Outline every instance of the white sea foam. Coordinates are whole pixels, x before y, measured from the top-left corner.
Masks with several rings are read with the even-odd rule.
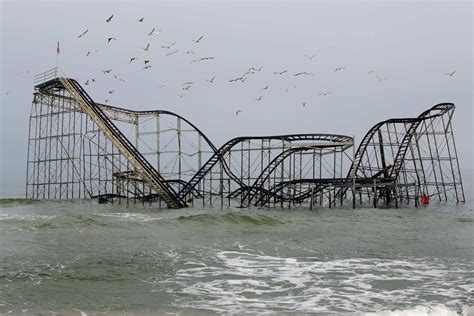
[[[101,213],[103,214],[98,214],[99,216],[116,218],[119,219],[131,221],[139,221],[144,222],[160,220],[162,219],[161,217],[157,217],[150,214],[134,213]]]
[[[419,305],[409,309],[401,310],[386,311],[382,311],[371,313],[366,313],[363,315],[370,316],[461,316],[474,316],[474,307],[465,305],[461,310],[454,310],[447,307],[443,305],[427,306],[423,306]]]
[[[263,313],[268,311],[325,312],[356,313],[372,311],[380,311],[401,306],[417,306],[428,300],[437,300],[457,306],[464,304],[460,299],[465,298],[471,285],[459,286],[457,284],[466,284],[462,270],[451,269],[438,262],[430,262],[419,259],[407,260],[369,259],[363,258],[357,259],[321,260],[317,258],[297,258],[273,256],[250,252],[239,247],[239,251],[216,251],[213,265],[195,263],[177,271],[173,278],[162,282],[168,285],[169,292],[190,294],[176,306],[204,309],[227,313]],[[413,310],[414,315],[452,315],[442,313],[442,307],[421,307]],[[384,315],[400,315],[395,311],[386,311]]]

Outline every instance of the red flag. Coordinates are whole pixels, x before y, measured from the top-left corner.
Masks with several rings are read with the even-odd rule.
[[[59,54],[60,52],[59,40],[57,43],[57,48],[56,53]]]

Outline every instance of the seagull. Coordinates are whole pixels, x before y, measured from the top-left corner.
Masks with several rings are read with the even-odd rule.
[[[120,78],[119,81],[123,82],[127,82],[122,78]]]
[[[214,82],[215,76],[213,76],[210,80],[206,80],[207,82],[212,83]]]
[[[144,67],[144,69],[148,69],[151,68],[151,65],[148,65]]]
[[[181,85],[184,85],[182,86],[188,85],[192,85],[195,83],[188,81],[190,82],[187,82]]]
[[[199,43],[200,41],[203,37],[204,36],[200,36],[197,40],[192,40],[196,43]]]
[[[341,71],[347,68],[345,67],[338,67],[340,68],[336,68],[335,71],[336,72]]]
[[[138,19],[138,22],[143,22],[144,20],[143,16],[142,18]]]
[[[168,46],[161,46],[161,48],[164,48],[169,49],[177,43],[175,41],[171,41],[173,42],[170,42]]]
[[[314,76],[314,74],[312,73],[304,72],[301,72],[297,73],[293,76],[298,76],[303,75],[308,76],[312,75],[310,76]]]
[[[112,19],[114,15],[111,15],[107,20],[106,18],[106,22],[109,23]]]
[[[150,36],[155,35],[159,35],[159,33],[161,30],[161,29],[157,31],[156,32],[154,27],[148,34]]]
[[[145,48],[143,48],[144,51],[148,51],[150,46],[150,45],[148,42]]]
[[[144,64],[146,65],[151,61],[148,60],[144,60]]]
[[[215,58],[213,57],[204,57],[200,59],[201,61],[204,60],[212,60]]]
[[[114,90],[109,90],[108,92],[109,94],[113,94],[114,92]]]
[[[270,87],[268,85],[263,88],[259,90],[261,91],[266,90]]]
[[[257,101],[261,101],[263,97],[264,96],[260,96],[260,97],[255,100]]]
[[[83,84],[85,85],[89,85],[89,79]]]
[[[88,31],[88,30],[87,28],[84,32],[79,35],[78,34],[78,38],[80,38],[84,36]]]
[[[111,37],[107,39],[108,43],[109,43],[113,40],[117,40],[115,39],[117,38]]]
[[[306,57],[310,60],[312,60],[315,56],[316,58],[316,54],[310,55],[312,56],[308,55],[305,54],[305,58]]]
[[[452,77],[453,77],[453,75],[457,72],[455,71],[454,71],[450,73],[444,73],[444,74],[449,76]]]
[[[325,96],[333,92],[331,90],[327,90],[329,91],[319,93],[320,96]]]
[[[166,54],[166,56],[168,56],[176,54],[179,50],[173,50],[175,51]]]
[[[90,51],[89,50],[86,54],[86,56],[88,56],[93,52]]]
[[[105,74],[109,74],[108,73],[112,72],[112,69],[106,69],[108,70],[103,70],[101,71]]]
[[[240,77],[233,79],[229,80],[229,83],[239,81],[243,82],[245,81],[245,77]]]
[[[284,71],[279,72],[275,72],[272,74],[281,75],[288,72],[288,70],[284,70]]]
[[[138,59],[135,57],[131,57],[133,58],[130,58],[129,64],[131,64],[134,60]]]
[[[189,85],[184,87],[183,86],[182,90],[189,90],[190,89],[192,85]]]
[[[235,113],[236,117],[240,112],[244,111],[240,109],[236,111]]]
[[[91,81],[94,82],[96,81],[95,78],[92,78]]]

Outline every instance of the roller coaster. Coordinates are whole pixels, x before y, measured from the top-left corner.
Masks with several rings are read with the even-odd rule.
[[[359,206],[395,206],[412,203],[417,207],[420,200],[444,203],[463,203],[465,198],[452,126],[455,105],[451,103],[443,103],[434,106],[414,118],[394,118],[375,124],[367,133],[355,151],[353,137],[335,134],[303,134],[260,136],[242,136],[231,139],[218,148],[200,129],[184,117],[169,111],[135,111],[106,104],[96,103],[76,80],[57,76],[58,70],[52,69],[34,77],[35,89],[29,121],[26,197],[30,199],[96,199],[100,202],[137,203],[150,203],[159,207],[180,208],[191,206],[250,207],[333,207],[346,205]]]

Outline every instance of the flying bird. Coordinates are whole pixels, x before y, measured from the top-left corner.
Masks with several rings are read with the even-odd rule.
[[[177,43],[174,41],[171,42],[167,45],[169,46],[161,46],[161,48],[164,48],[169,49]]]
[[[88,56],[93,52],[90,51],[89,50],[86,54],[86,56]]]
[[[306,101],[302,103],[302,106],[305,107],[307,103]]]
[[[129,64],[131,64],[134,60],[138,59],[135,57],[131,57],[133,58],[130,58]]]
[[[325,96],[333,92],[331,90],[327,90],[329,91],[319,93],[320,96]]]
[[[260,96],[260,97],[255,100],[257,101],[261,101],[263,98],[263,96]]]
[[[155,35],[159,35],[159,33],[161,30],[161,29],[157,31],[156,32],[154,27],[148,34],[150,36]]]
[[[146,65],[148,66],[144,66],[144,69],[148,69],[151,68],[151,65]]]
[[[84,32],[79,35],[78,34],[78,38],[80,38],[84,36],[88,31],[88,30],[87,28]]]
[[[259,90],[261,91],[266,90],[270,87],[268,85],[263,88]]]
[[[236,117],[240,112],[244,111],[240,109],[236,111],[235,113]]]
[[[195,83],[188,81],[190,82],[187,82],[181,85],[184,85],[182,86],[188,85],[192,85]]]
[[[148,60],[144,60],[144,64],[146,65],[151,61]]]
[[[186,51],[185,54],[193,54],[196,52],[192,51]]]
[[[108,92],[109,94],[113,94],[114,92],[114,90],[109,90]]]
[[[452,77],[453,77],[453,75],[457,72],[455,71],[454,71],[450,73],[444,73],[444,74],[449,76]]]
[[[105,99],[105,103],[108,103],[109,101],[109,99]]]
[[[240,77],[236,78],[229,80],[229,83],[239,81],[243,82],[247,79],[244,77]]]
[[[196,43],[198,43],[202,40],[203,36],[201,36],[196,40],[192,40]]]
[[[91,81],[94,82],[96,81],[95,78],[92,78]]]
[[[305,57],[306,57],[310,60],[312,60],[315,56],[316,58],[316,54],[312,54],[311,56],[306,54],[305,53]]]
[[[339,67],[335,69],[335,72],[341,71],[347,68],[345,67]]]
[[[143,16],[142,18],[138,19],[138,22],[143,22],[144,20]]]
[[[113,40],[117,40],[115,39],[117,38],[111,37],[107,39],[108,43],[109,43]]]
[[[6,94],[7,96],[12,93],[12,90],[10,90],[6,92]]]
[[[206,80],[207,82],[212,83],[214,82],[215,76],[213,76],[210,80]]]
[[[145,48],[143,48],[144,51],[148,51],[150,46],[150,45],[148,42]]]
[[[377,75],[376,76],[377,80],[380,81],[388,80],[388,78],[386,77],[381,77]]]
[[[376,71],[375,70],[372,70],[368,71],[368,74],[376,73]]]
[[[178,50],[173,50],[175,51],[166,54],[166,56],[174,55],[175,54],[180,51]]]
[[[275,72],[272,74],[281,75],[288,72],[288,70],[284,70],[284,71],[279,72]]]
[[[106,69],[108,70],[103,70],[101,71],[105,74],[109,74],[108,73],[112,72],[112,69]]]
[[[309,76],[314,76],[314,75],[313,73],[305,72],[299,72],[295,74],[294,75],[294,76],[298,76],[302,75]]]
[[[89,79],[83,84],[85,85],[89,85]]]
[[[199,59],[202,61],[205,60],[212,60],[215,58],[213,57],[204,57]]]
[[[106,18],[106,22],[109,23],[111,21],[114,16],[115,15],[111,15],[107,20]]]
[[[185,96],[185,94],[177,94],[177,96],[181,98]]]

